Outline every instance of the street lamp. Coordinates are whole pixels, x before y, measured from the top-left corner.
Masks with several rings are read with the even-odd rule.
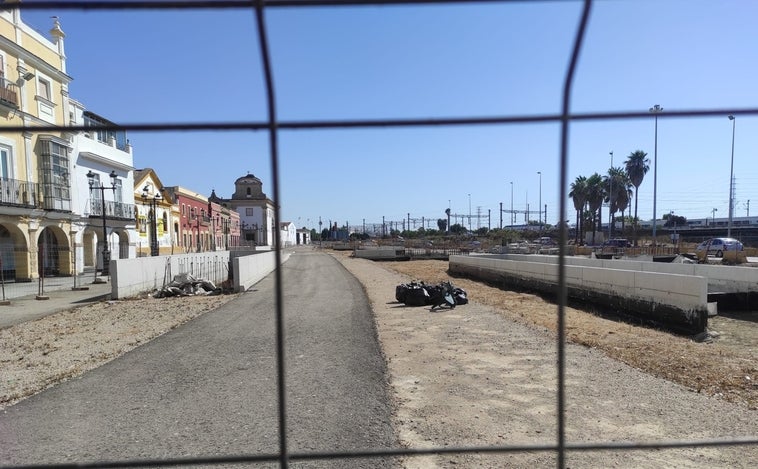
[[[734,181],[733,177],[734,149],[735,134],[736,120],[732,114],[727,117],[732,121],[733,125],[731,153],[730,175],[729,196],[729,208],[728,217],[729,215],[727,237],[731,237],[731,230],[733,218],[733,207]]]
[[[469,208],[469,218],[468,216],[469,222],[469,232],[471,232],[471,195],[469,192],[468,196]]]
[[[536,172],[539,176],[539,206],[538,204],[539,212],[539,226],[540,232],[542,229],[542,213],[541,192],[541,179],[542,174],[541,171]]]
[[[150,221],[150,248],[151,256],[159,256],[159,247],[157,233],[157,207],[158,203],[161,199],[160,193],[155,193],[153,197],[148,196],[149,187],[147,184],[143,189],[142,194],[143,204],[147,205],[150,209],[148,214]]]
[[[655,115],[655,135],[654,158],[654,185],[653,214],[653,231],[652,229],[653,244],[654,248],[657,244],[656,242],[657,210],[656,204],[657,198],[657,128],[658,114],[664,110],[659,104],[656,104],[648,110]]]
[[[106,189],[111,189],[115,195],[116,183],[118,179],[114,169],[109,175],[111,182],[111,186],[109,187],[104,186],[101,181],[99,186],[95,186],[96,182],[95,180],[96,174],[89,170],[86,176],[88,180],[91,193],[95,189],[99,189],[101,193],[101,204],[102,224],[103,246],[102,254],[103,264],[101,276],[109,276],[109,265],[111,254],[108,245],[107,238],[106,217],[106,213],[104,193]]]

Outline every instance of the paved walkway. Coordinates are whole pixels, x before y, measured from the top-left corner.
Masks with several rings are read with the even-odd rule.
[[[91,303],[97,302],[110,297],[111,283],[93,283],[82,283],[80,288],[88,288],[84,290],[74,290],[70,288],[45,292],[43,297],[48,299],[37,299],[37,293],[9,299],[4,303],[10,303],[0,305],[0,329],[6,328],[24,322],[37,319],[60,311]],[[36,287],[36,283],[30,285]]]

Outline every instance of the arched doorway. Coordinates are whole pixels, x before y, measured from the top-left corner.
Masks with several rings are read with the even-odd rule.
[[[3,280],[7,281],[21,279],[25,280],[30,278],[30,272],[28,258],[29,251],[26,239],[17,226],[0,224],[0,260]]]
[[[72,267],[71,250],[68,239],[61,229],[54,227],[46,227],[41,232],[37,241],[37,255],[38,275],[48,276],[72,275]]]

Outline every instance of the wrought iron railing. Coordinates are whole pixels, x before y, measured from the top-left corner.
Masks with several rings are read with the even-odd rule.
[[[19,88],[17,84],[11,81],[4,78],[0,78],[0,103],[13,107],[18,108],[19,106]]]
[[[105,214],[106,218],[114,218],[118,219],[131,220],[135,219],[135,205],[126,203],[111,201],[105,201]],[[103,202],[98,197],[89,199],[89,217],[103,217]]]
[[[6,178],[0,178],[0,205],[9,205],[27,207],[37,207],[37,202],[38,183],[36,183]]]

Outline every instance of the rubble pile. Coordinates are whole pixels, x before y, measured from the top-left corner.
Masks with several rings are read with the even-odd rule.
[[[223,293],[222,288],[218,287],[212,282],[208,280],[196,278],[187,273],[176,275],[173,280],[162,288],[157,290],[152,296],[155,298],[161,298],[181,296],[191,296],[200,295],[204,296],[219,295]]]

